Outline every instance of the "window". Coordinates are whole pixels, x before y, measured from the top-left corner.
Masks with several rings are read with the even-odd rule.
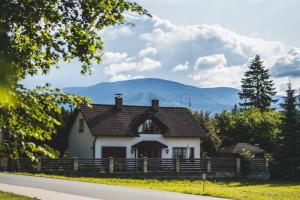
[[[80,119],[79,122],[79,132],[84,132],[84,119]]]
[[[182,158],[187,158],[188,149],[186,148],[176,147],[174,148],[173,149],[173,158],[177,158],[175,157]],[[194,148],[189,148],[189,158],[192,159],[194,158]]]
[[[157,123],[155,123],[150,119],[148,119],[138,127],[138,131],[139,133],[152,134],[157,134],[161,133],[161,132],[160,128],[155,124]]]

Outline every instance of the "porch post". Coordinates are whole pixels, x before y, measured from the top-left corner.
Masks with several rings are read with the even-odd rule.
[[[207,171],[208,173],[211,172],[211,158],[209,157],[207,157]]]
[[[114,169],[114,162],[113,157],[110,157],[108,158],[109,162],[109,173],[113,173]]]
[[[73,160],[73,169],[74,171],[78,171],[78,167],[79,161],[77,157],[74,157]]]
[[[143,157],[143,173],[147,173],[148,169],[147,170],[148,164],[148,162],[147,157]]]
[[[177,157],[175,159],[175,169],[176,173],[179,173],[180,171],[180,159],[181,158]]]

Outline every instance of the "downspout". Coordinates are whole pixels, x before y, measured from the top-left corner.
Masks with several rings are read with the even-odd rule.
[[[93,153],[93,157],[95,160],[95,145],[97,138],[98,137],[94,136],[93,147],[92,145]]]

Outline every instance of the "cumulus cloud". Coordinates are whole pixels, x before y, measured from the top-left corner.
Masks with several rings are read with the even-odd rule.
[[[271,72],[273,76],[278,77],[290,76],[291,77],[300,77],[300,48],[291,48],[288,52],[288,53],[284,55],[279,57],[275,62],[273,66],[273,68],[271,68]]]
[[[188,67],[189,62],[187,61],[186,60],[185,64],[179,64],[175,66],[172,70],[174,72],[185,71],[189,69],[189,65]]]
[[[200,82],[202,87],[232,87],[239,88],[240,82],[240,75],[244,73],[245,71],[245,67],[243,66],[231,66],[227,67],[222,65],[218,65],[216,66],[208,69],[202,70],[193,74],[190,74],[188,77],[197,82]]]
[[[120,80],[125,80],[136,77],[138,76],[133,76],[129,74],[123,74],[126,72],[134,73],[139,72],[143,72],[152,71],[156,69],[161,67],[161,63],[158,61],[145,57],[143,59],[137,62],[127,62],[113,63],[108,66],[104,68],[104,73],[109,76],[111,81]],[[138,75],[139,78],[142,75]]]
[[[111,52],[105,52],[103,56],[103,64],[106,64],[119,63],[125,60],[127,57],[128,56],[127,53]]]
[[[119,38],[129,37],[129,36],[133,35],[132,30],[127,26],[121,26],[117,27],[111,27],[101,30],[100,33],[104,38],[105,36],[106,41],[111,40],[111,41],[115,40]]]
[[[136,70],[140,72],[148,71],[152,71],[156,69],[161,67],[161,63],[158,61],[145,57],[146,58],[143,58],[141,62],[137,63],[137,65]]]
[[[242,35],[218,25],[176,25],[169,21],[158,17],[149,18],[128,15],[125,19],[136,26],[126,26],[122,25],[112,28],[108,28],[100,32],[105,44],[104,48],[103,63],[98,66],[93,66],[95,69],[95,74],[92,78],[88,77],[90,85],[91,84],[109,80],[110,81],[132,79],[138,77],[155,77],[178,81],[191,85],[209,87],[220,86],[239,87],[243,73],[246,69],[250,59],[259,54],[265,62],[266,68],[267,66],[275,77],[275,83],[279,77],[283,85],[286,76],[294,77],[300,76],[299,69],[300,63],[299,59],[300,55],[299,49],[293,48],[288,53],[281,42],[273,41],[266,41],[254,36],[248,36]],[[74,68],[70,67],[68,72],[61,70],[62,74],[74,72]],[[76,76],[76,84],[81,85]],[[183,73],[169,73],[171,72],[185,72]],[[79,72],[79,63],[76,69]],[[64,85],[60,82],[63,87],[71,85]]]
[[[143,78],[145,77],[140,75],[134,76],[123,74],[119,74],[112,76],[110,79],[110,81],[114,81],[113,82],[117,81],[121,81],[133,79],[138,79]]]
[[[217,55],[213,55],[196,58],[198,59],[196,61],[194,67],[195,70],[202,69],[211,68],[217,66],[225,66],[227,63],[227,61],[224,55],[225,54],[215,54]]]
[[[143,49],[139,52],[139,56],[142,57],[156,55],[157,54],[157,50],[155,48],[151,47],[148,47]]]

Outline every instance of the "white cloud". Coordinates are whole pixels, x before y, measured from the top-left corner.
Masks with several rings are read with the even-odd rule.
[[[295,77],[300,77],[300,48],[291,48],[288,52],[288,53],[281,56],[276,60],[273,66],[273,68],[271,68],[271,73],[276,77],[282,77],[286,76]]]
[[[142,57],[148,56],[155,55],[157,54],[157,50],[155,48],[151,47],[146,47],[148,48],[143,49],[139,52],[139,56]]]
[[[122,81],[132,79],[138,79],[145,78],[145,77],[140,75],[134,76],[123,74],[117,74],[119,75],[115,75],[110,78],[110,81],[114,82],[117,81]]]
[[[196,70],[210,68],[217,66],[225,66],[227,63],[227,61],[224,55],[225,54],[215,54],[217,55],[213,55],[201,57],[197,58],[196,63],[195,61],[194,69]]]
[[[272,55],[279,55],[284,51],[282,43],[270,41],[265,41],[258,38],[240,35],[230,30],[226,29],[218,25],[201,25],[177,26],[170,23],[155,17],[152,25],[154,29],[150,32],[142,33],[140,37],[141,39],[146,41],[150,45],[160,49],[171,48],[173,52],[177,52],[180,50],[184,50],[193,53],[200,52],[205,56],[212,54],[223,54],[234,64],[240,64],[246,61],[250,56],[254,56],[256,54],[260,54],[264,57],[268,57]]]
[[[207,69],[197,72],[188,76],[190,78],[201,87],[231,87],[240,88],[241,74],[243,74],[245,70],[245,66],[233,66],[227,67],[220,65]]]
[[[127,53],[111,52],[105,52],[103,56],[103,64],[106,64],[119,63],[125,60],[127,57],[128,56]]]
[[[111,27],[101,30],[99,34],[107,40],[111,40],[112,41],[117,39],[121,37],[124,38],[124,37],[128,37],[132,35],[134,35],[133,34],[129,26],[122,26],[122,25],[117,28],[113,27]]]
[[[185,64],[179,64],[175,66],[172,70],[174,72],[185,71],[189,69],[189,65],[188,67],[189,62],[187,61],[186,60]]]
[[[152,71],[156,69],[161,67],[161,63],[158,61],[145,57],[146,58],[143,58],[138,64],[137,62],[137,66],[136,71],[142,72],[147,71]]]
[[[85,79],[74,74],[79,72],[79,63],[76,64],[76,69],[72,66],[60,70],[61,76],[56,71],[49,80],[53,83],[56,77],[62,77],[57,85],[63,87],[86,84],[94,84],[103,81],[125,80],[137,77],[157,77],[181,82],[198,86],[212,87],[219,86],[239,87],[243,72],[247,70],[247,66],[251,58],[258,54],[263,58],[266,67],[272,72],[273,78],[277,88],[285,88],[278,85],[279,81],[281,85],[288,79],[285,77],[293,77],[296,83],[300,82],[296,80],[299,76],[299,62],[300,54],[299,49],[295,48],[287,52],[285,48],[281,42],[273,41],[266,41],[251,35],[251,37],[239,34],[231,30],[224,28],[219,25],[193,25],[181,26],[155,16],[152,18],[133,16],[129,15],[126,20],[135,24],[135,26],[126,26],[122,25],[112,28],[106,29],[100,32],[105,44],[104,51],[103,64],[93,66],[95,69],[95,75]],[[65,74],[72,74],[74,82],[65,80]],[[46,77],[42,77],[40,82],[46,81]],[[32,78],[33,82],[36,83],[37,79]],[[183,73],[171,73],[173,72],[185,72]]]
[[[123,73],[149,72],[161,67],[161,63],[158,61],[145,57],[141,60],[136,62],[128,62],[114,63],[104,68],[104,73],[112,78],[109,79],[112,80],[123,80],[132,79],[138,76],[133,76],[129,74],[125,74]],[[138,75],[139,78],[143,75]]]

